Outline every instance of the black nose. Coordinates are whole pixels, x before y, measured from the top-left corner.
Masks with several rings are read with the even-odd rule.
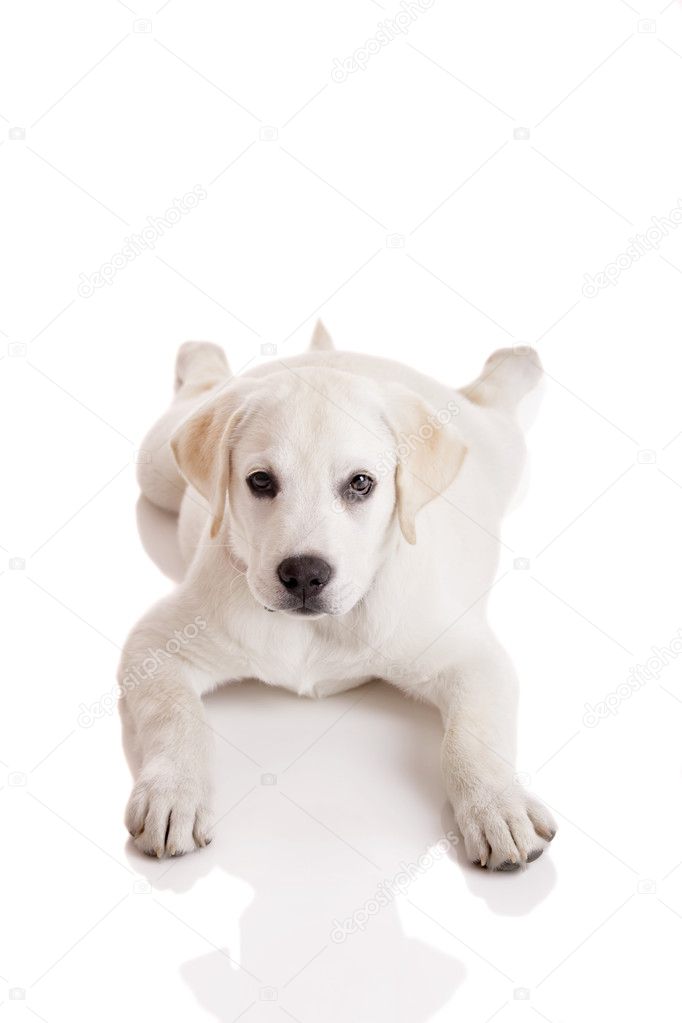
[[[296,595],[301,597],[303,601],[318,594],[328,582],[332,574],[331,566],[321,558],[310,555],[301,555],[288,558],[281,562],[277,570],[279,578],[285,588]]]

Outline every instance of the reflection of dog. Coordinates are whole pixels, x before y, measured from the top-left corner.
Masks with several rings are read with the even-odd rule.
[[[161,662],[152,676],[124,689],[123,709],[141,762],[126,819],[138,849],[157,855],[184,853],[210,841],[209,733],[204,722],[200,695],[225,680],[254,677],[305,695],[335,694],[379,676],[439,707],[445,723],[442,769],[469,858],[495,869],[511,869],[538,856],[555,832],[551,816],[514,778],[516,680],[508,659],[486,626],[483,598],[493,579],[497,561],[499,524],[521,474],[524,446],[514,409],[542,375],[536,354],[528,349],[496,351],[474,383],[459,393],[389,360],[334,351],[325,329],[319,324],[308,354],[266,363],[236,379],[231,376],[222,350],[208,342],[183,344],[178,355],[175,400],[141,446],[153,456],[137,466],[143,493],[160,507],[179,512],[179,539],[189,569],[182,585],[138,622],[127,643],[121,667],[122,678],[200,615],[207,627]]]

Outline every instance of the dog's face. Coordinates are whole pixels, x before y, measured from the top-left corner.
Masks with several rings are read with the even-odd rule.
[[[465,451],[452,430],[437,423],[423,440],[424,427],[434,422],[432,411],[415,395],[398,387],[380,388],[372,381],[329,368],[283,369],[265,376],[235,379],[180,426],[171,443],[182,474],[210,501],[213,520],[211,535],[227,545],[243,571],[253,598],[267,610],[305,617],[346,614],[365,595],[396,537],[396,514],[406,540],[415,543],[414,518],[420,507],[450,485],[461,463]]]

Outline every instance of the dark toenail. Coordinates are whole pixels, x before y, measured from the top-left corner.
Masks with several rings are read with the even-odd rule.
[[[518,870],[519,868],[519,863],[510,860],[506,860],[495,869],[497,871],[502,871],[506,872]]]
[[[551,842],[554,838],[556,834],[556,830],[552,830],[550,836],[549,841]]]
[[[531,851],[527,858],[527,862],[529,863],[534,861],[542,855],[543,850],[541,849]]]

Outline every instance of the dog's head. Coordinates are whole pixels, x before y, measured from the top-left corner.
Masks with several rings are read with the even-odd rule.
[[[281,370],[262,376],[235,378],[183,423],[170,441],[178,466],[191,485],[208,501],[211,511],[211,537],[223,542],[242,565],[251,594],[266,609],[300,615],[345,614],[367,593],[396,535],[396,521],[407,543],[416,543],[415,519],[419,509],[447,489],[457,473],[466,452],[451,421],[457,409],[433,410],[418,395],[398,385],[382,385],[336,369],[282,366]]]

